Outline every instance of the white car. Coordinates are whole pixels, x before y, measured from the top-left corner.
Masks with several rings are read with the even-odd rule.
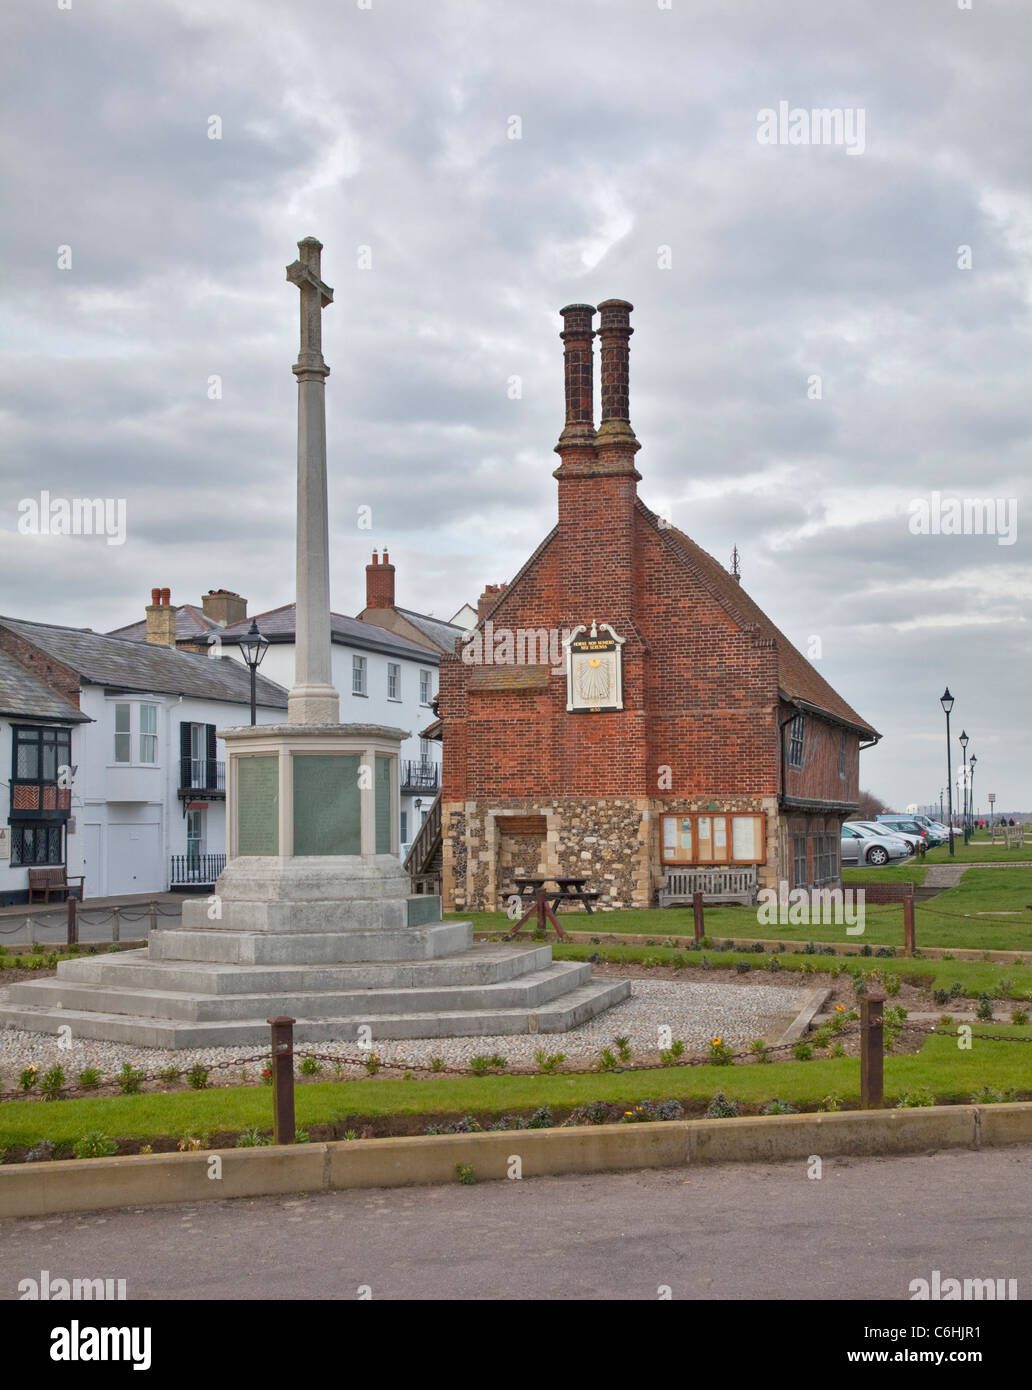
[[[901,859],[911,856],[911,846],[899,837],[874,829],[867,823],[845,822],[841,831],[841,860],[844,867],[849,864],[858,865],[865,863],[874,866],[881,866],[894,859]]]

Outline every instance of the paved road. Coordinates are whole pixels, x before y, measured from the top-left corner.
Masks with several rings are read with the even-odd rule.
[[[345,1192],[0,1222],[0,1298],[16,1298],[18,1281],[47,1269],[52,1277],[125,1278],[130,1299],[352,1299],[367,1285],[374,1299],[458,1300],[551,1299],[655,1300],[663,1284],[675,1299],[908,1299],[911,1279],[941,1277],[1016,1279],[1019,1299],[1032,1296],[1031,1146],[889,1159],[825,1161],[821,1179],[809,1179],[805,1164],[757,1164],[485,1183],[481,1185]]]

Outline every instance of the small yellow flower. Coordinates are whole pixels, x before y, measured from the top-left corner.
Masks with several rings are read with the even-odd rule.
[[[711,1045],[716,1046],[722,1044],[722,1040],[720,1037],[711,1039]]]
[[[835,1006],[835,1010],[838,1012],[844,1012],[844,1006],[840,1004]]]
[[[626,1111],[625,1114],[626,1115],[630,1116],[632,1113],[631,1111]]]

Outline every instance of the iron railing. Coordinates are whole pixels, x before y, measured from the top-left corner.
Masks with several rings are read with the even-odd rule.
[[[401,791],[403,795],[419,792],[428,792],[436,794],[440,785],[440,765],[429,760],[401,760],[400,773]]]
[[[180,761],[180,791],[212,792],[216,791],[225,792],[225,762],[204,758],[182,757]]]
[[[171,856],[170,879],[170,887],[189,885],[213,885],[225,868],[227,856],[223,853],[201,854],[188,854]]]

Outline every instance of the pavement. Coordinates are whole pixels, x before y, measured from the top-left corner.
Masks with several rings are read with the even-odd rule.
[[[0,1221],[0,1299],[16,1299],[19,1281],[49,1271],[51,1277],[125,1278],[128,1299],[169,1300],[527,1300],[789,1300],[910,1300],[910,1281],[933,1277],[1016,1279],[1019,1300],[1032,1295],[1032,1246],[1025,1197],[1032,1183],[1032,1145],[877,1159],[830,1159],[817,1163],[744,1164],[387,1190],[371,1189]]]

